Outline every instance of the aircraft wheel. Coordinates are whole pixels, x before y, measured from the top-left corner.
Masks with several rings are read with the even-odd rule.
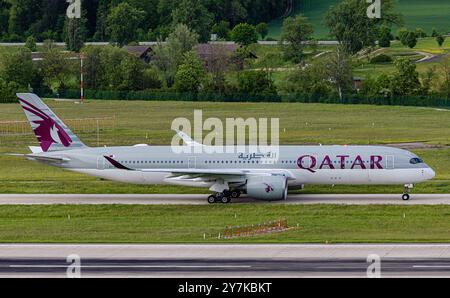
[[[226,196],[224,196],[221,198],[221,202],[224,204],[227,204],[231,202],[231,198]]]
[[[231,192],[231,197],[234,198],[239,198],[241,194],[242,193],[238,190],[235,190]]]
[[[217,198],[213,195],[209,196],[207,200],[209,204],[213,204],[216,203]]]
[[[410,200],[410,195],[408,194],[403,194],[402,199],[403,201],[407,201]]]

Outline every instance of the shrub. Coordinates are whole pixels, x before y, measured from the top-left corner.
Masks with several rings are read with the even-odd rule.
[[[238,79],[237,92],[239,93],[251,95],[262,95],[267,96],[276,95],[277,91],[275,86],[268,72],[262,71],[244,71],[238,74]]]
[[[267,23],[261,23],[257,25],[256,28],[257,33],[260,35],[263,40],[264,40],[267,35],[268,35],[269,31],[269,29]]]
[[[442,46],[445,41],[445,37],[439,34],[436,38],[436,42],[438,43],[439,47],[443,47]]]
[[[258,36],[256,30],[254,26],[246,23],[242,23],[237,25],[236,25],[231,32],[231,39],[235,42],[241,45],[246,46],[257,42],[258,40]]]
[[[381,54],[376,56],[372,58],[371,58],[370,62],[371,64],[382,63],[389,63],[393,61],[391,56],[385,54]]]
[[[35,38],[33,36],[29,36],[26,41],[25,47],[29,49],[31,52],[35,52],[37,51],[37,47]]]
[[[386,26],[382,26],[380,29],[378,38],[379,40],[379,46],[382,47],[390,47],[391,43],[391,36],[392,38],[391,30],[390,28]]]
[[[11,81],[7,81],[2,78],[0,78],[0,103],[16,102],[17,101],[15,93],[19,92],[19,85],[16,83]]]
[[[416,28],[416,31],[415,32],[418,38],[425,38],[427,37],[427,33],[421,28]]]
[[[183,63],[180,65],[175,77],[175,90],[182,92],[191,92],[195,93],[198,92],[203,80],[206,76],[206,72],[203,66],[203,63],[198,56],[196,52],[192,51],[185,54]]]

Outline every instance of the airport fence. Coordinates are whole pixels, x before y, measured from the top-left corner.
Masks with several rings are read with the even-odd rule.
[[[286,219],[279,219],[281,220],[266,222],[262,224],[252,225],[238,226],[230,227],[226,227],[223,233],[223,239],[232,239],[244,237],[249,237],[262,235],[267,234],[284,232],[290,229],[288,223]]]
[[[188,101],[229,102],[287,102],[310,103],[345,104],[361,104],[376,105],[399,106],[417,106],[443,108],[450,109],[450,98],[435,95],[431,96],[369,96],[361,94],[350,94],[346,95],[341,99],[335,96],[328,96],[297,94],[261,95],[250,94],[199,92],[201,93],[184,93],[167,90],[122,91],[85,90],[85,97],[90,99],[105,100],[132,100],[155,101]],[[52,93],[47,90],[36,90],[36,93],[42,97],[51,98],[62,98],[75,99],[79,98],[80,94],[79,90],[67,90],[63,91],[59,94]]]
[[[211,92],[189,93],[178,92],[165,89],[159,90],[127,91],[99,90],[88,90],[85,90],[85,98],[99,100],[129,100],[158,101],[187,101],[210,102],[287,102],[310,103],[343,104],[360,104],[375,105],[398,106],[411,106],[430,107],[450,109],[450,98],[435,95],[431,96],[369,96],[361,94],[350,94],[346,95],[341,99],[335,96],[321,95],[289,94],[266,95],[233,93],[217,93]],[[80,98],[80,90],[64,90],[59,93],[54,93],[47,89],[35,89],[34,92],[40,96],[46,98],[55,98],[76,99]],[[2,98],[0,103],[11,103],[18,102],[16,98]]]
[[[71,128],[74,132],[87,133],[91,133],[101,131],[108,129],[115,129],[117,122],[116,117],[105,117],[101,118],[95,118],[73,119],[64,120],[64,123]],[[28,135],[33,134],[28,121],[0,121],[0,136],[13,136]]]

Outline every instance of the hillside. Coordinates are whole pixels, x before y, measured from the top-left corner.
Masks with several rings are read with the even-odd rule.
[[[429,34],[434,26],[441,32],[450,32],[450,1],[446,0],[397,0],[397,11],[403,14],[405,21],[405,26],[412,29],[419,27],[425,29]],[[313,23],[317,38],[326,39],[328,34],[328,30],[323,24],[323,17],[331,5],[335,5],[340,0],[297,0],[292,15],[296,15],[300,13],[304,14]],[[278,38],[281,30],[282,20],[271,21],[269,37]]]

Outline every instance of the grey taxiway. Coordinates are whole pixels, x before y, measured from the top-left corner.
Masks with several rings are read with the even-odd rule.
[[[4,194],[0,196],[0,205],[41,205],[64,204],[91,204],[95,205],[104,204],[126,204],[149,205],[165,204],[170,205],[203,205],[207,204],[206,199],[207,195],[171,194],[152,194],[148,195],[126,194]],[[413,194],[411,201],[402,201],[400,194],[336,194],[320,195],[301,194],[297,195],[290,195],[286,201],[279,201],[269,203],[271,204],[326,204],[349,205],[450,205],[450,194]],[[258,201],[247,198],[234,199],[233,203],[250,203],[263,204],[268,202]]]
[[[219,277],[249,278],[256,277],[450,277],[450,244],[417,245],[395,244],[387,245],[224,245],[49,245],[45,244],[33,245],[12,244],[10,245],[0,245],[0,277],[71,277],[71,266],[79,266],[79,277],[200,277],[204,278]],[[372,271],[369,267],[373,264],[374,256],[379,260],[379,271]],[[74,264],[74,256],[79,257]],[[374,272],[380,273],[373,276]]]

